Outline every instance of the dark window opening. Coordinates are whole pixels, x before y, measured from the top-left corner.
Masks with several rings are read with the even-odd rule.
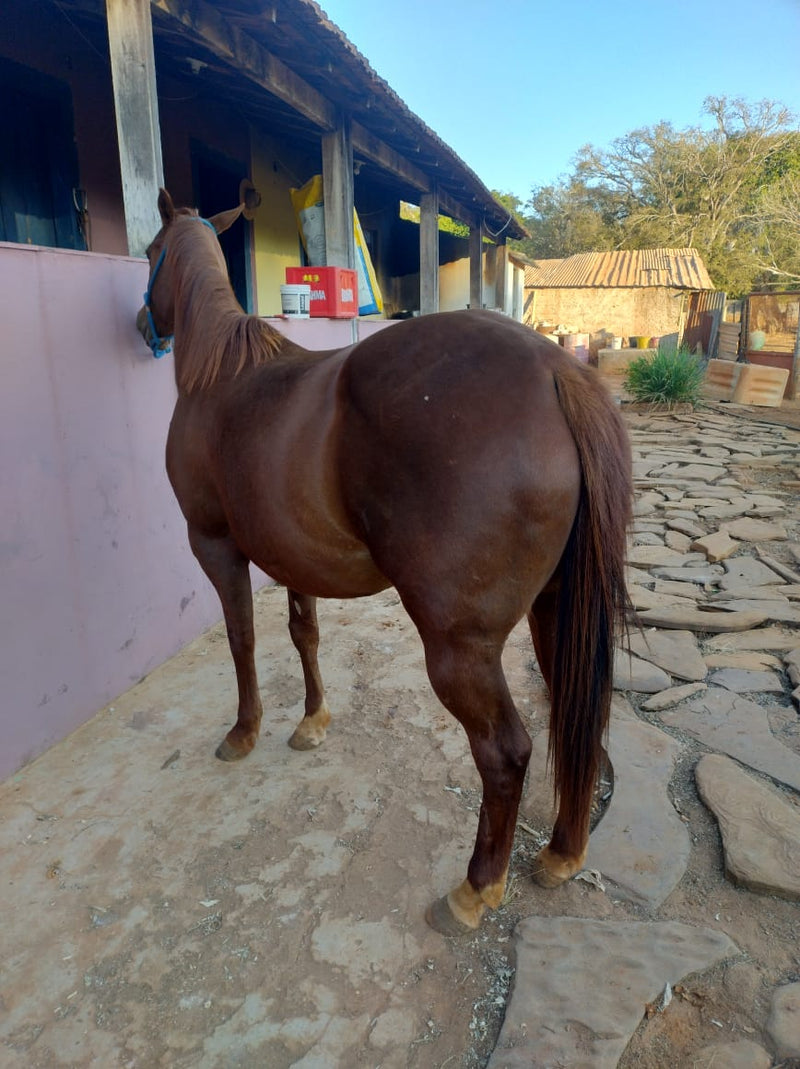
[[[0,128],[3,138],[3,165],[0,169],[0,240],[19,243],[78,249],[86,248],[78,223],[78,211],[81,205],[71,94],[66,84],[9,61],[0,60]]]

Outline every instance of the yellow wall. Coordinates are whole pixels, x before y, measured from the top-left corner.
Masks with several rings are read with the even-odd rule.
[[[444,311],[463,309],[468,306],[470,289],[470,262],[467,257],[453,262],[441,265],[439,269],[439,310]]]
[[[254,294],[257,313],[263,316],[281,313],[280,287],[285,281],[285,267],[301,265],[301,246],[289,189],[303,184],[315,171],[311,162],[288,158],[287,146],[281,145],[280,149],[260,132],[253,131],[251,152],[252,166],[252,181],[263,198],[253,223],[254,257]]]

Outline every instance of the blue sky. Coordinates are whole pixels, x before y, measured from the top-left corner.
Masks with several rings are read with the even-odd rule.
[[[679,128],[706,124],[702,104],[708,95],[775,100],[800,115],[800,0],[674,0],[657,3],[646,0],[426,0],[318,0],[323,9],[408,106],[472,168],[488,187],[527,199],[533,186],[551,183],[570,170],[573,155],[586,142],[602,148],[628,131],[664,120]]]

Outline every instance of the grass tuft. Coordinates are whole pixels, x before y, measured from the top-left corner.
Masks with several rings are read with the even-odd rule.
[[[637,402],[670,405],[682,403],[698,404],[705,371],[703,360],[685,348],[659,350],[653,357],[642,357],[629,365],[624,381],[625,389]]]

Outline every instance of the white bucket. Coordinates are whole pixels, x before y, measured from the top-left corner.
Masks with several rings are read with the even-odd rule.
[[[282,284],[280,287],[282,312],[284,316],[295,318],[310,318],[310,296],[311,288],[309,284]]]

